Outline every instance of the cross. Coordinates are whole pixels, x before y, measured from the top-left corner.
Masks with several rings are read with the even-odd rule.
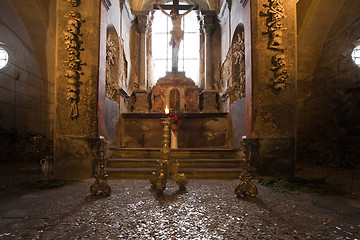
[[[156,10],[160,10],[165,14],[172,18],[173,27],[171,40],[169,42],[173,44],[172,51],[172,71],[177,73],[178,69],[178,53],[180,41],[183,39],[183,33],[181,29],[181,18],[188,13],[193,10],[198,8],[194,5],[181,5],[179,4],[179,0],[173,0],[173,4],[171,5],[164,4],[154,5],[154,9]],[[175,17],[172,15],[165,12],[164,10],[171,10],[176,15],[181,17]],[[188,11],[183,14],[179,14],[179,10],[183,10]]]
[[[181,5],[179,4],[179,0],[173,0],[173,4],[171,5],[165,4],[167,5],[163,4],[160,4],[161,7],[165,10],[173,10],[177,13],[175,14],[179,14],[179,10],[187,10],[191,8],[193,6],[191,5]],[[156,5],[154,5],[154,9],[157,10],[159,10]],[[194,9],[194,10],[198,10],[198,7],[197,7],[195,8]]]

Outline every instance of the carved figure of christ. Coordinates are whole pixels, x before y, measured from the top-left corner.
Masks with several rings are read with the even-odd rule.
[[[181,21],[182,17],[183,17],[195,9],[196,5],[179,5],[179,0],[173,0],[173,5],[161,5],[157,3],[156,2],[156,7],[158,7],[154,9],[158,9],[167,16],[171,18],[173,27],[170,33],[171,33],[171,38],[168,45],[172,46],[172,71],[177,73],[178,69],[178,55],[181,41],[183,40],[183,36],[184,34],[182,29],[181,28]],[[179,14],[179,10],[187,10],[184,14]],[[170,14],[165,11],[166,10],[171,10]]]

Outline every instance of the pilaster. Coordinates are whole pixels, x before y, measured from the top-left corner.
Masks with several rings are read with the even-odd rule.
[[[99,95],[98,86],[99,81],[100,31],[100,17],[101,1],[57,1],[56,36],[57,40],[56,53],[55,99],[56,111],[54,134],[54,164],[55,176],[59,178],[76,179],[84,179],[92,176],[95,162],[97,157],[97,148],[96,143],[98,136],[98,100]]]
[[[207,12],[203,12],[204,16],[205,41],[205,90],[213,90],[214,88],[213,83],[214,85],[213,72],[213,60],[212,62],[213,57],[212,52],[213,52],[212,45],[212,36],[214,32],[215,28],[215,25],[216,13],[212,11],[205,11]]]
[[[148,16],[146,12],[136,12],[136,16],[137,30],[139,34],[140,39],[139,44],[139,60],[138,83],[138,89],[134,91],[134,99],[135,101],[133,107],[133,112],[149,112],[149,104],[148,97],[146,75],[147,77],[147,64],[146,37],[148,29]]]
[[[296,126],[296,1],[280,0],[259,0],[257,1],[250,1],[245,7],[246,15],[251,16],[251,40],[252,72],[250,92],[251,96],[247,101],[247,111],[252,112],[246,117],[251,117],[251,124],[246,125],[247,138],[253,138],[254,148],[252,163],[260,174],[281,175],[293,175],[295,168],[295,148]],[[248,97],[248,88],[246,96]]]
[[[139,33],[140,38],[139,53],[139,65],[138,82],[139,90],[146,90],[146,35],[148,28],[148,17],[146,14],[141,12],[136,14],[137,29]]]
[[[199,74],[199,88],[201,91],[205,89],[205,47],[205,33],[202,15],[198,14],[199,28],[199,40],[200,42],[199,47],[200,45],[199,54],[200,58],[199,69],[200,69]]]
[[[203,24],[205,35],[205,86],[204,91],[202,91],[200,96],[201,102],[201,106],[202,112],[209,113],[218,112],[218,105],[217,101],[218,93],[214,88],[214,82],[213,59],[213,49],[212,40],[213,34],[215,30],[216,24],[215,26],[217,14],[213,11],[203,11],[203,20],[204,24]]]

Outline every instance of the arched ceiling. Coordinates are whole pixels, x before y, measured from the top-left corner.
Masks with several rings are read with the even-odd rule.
[[[193,4],[198,5],[200,10],[214,10],[219,13],[222,4],[224,0],[181,0],[179,1],[184,1],[190,3],[188,4]],[[152,5],[156,2],[162,3],[169,2],[173,2],[170,0],[128,0],[131,8],[134,11],[149,11],[152,7]]]
[[[355,20],[360,17],[359,9],[360,9],[360,0],[300,0],[298,3],[298,36],[297,40],[298,50],[298,80],[300,81],[306,79],[313,74],[318,63],[319,58],[325,42],[330,39],[336,37],[337,34],[351,24]]]

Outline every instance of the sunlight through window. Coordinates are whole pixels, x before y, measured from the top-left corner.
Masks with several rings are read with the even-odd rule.
[[[8,61],[8,54],[6,50],[0,47],[0,69],[4,68],[7,65]]]
[[[353,50],[352,54],[351,55],[353,60],[356,65],[360,66],[360,45],[357,45]]]
[[[197,15],[195,11],[193,11],[182,18],[182,28],[184,32],[184,38],[181,42],[180,46],[178,62],[178,71],[184,71],[187,77],[191,78],[198,85],[199,71],[199,25],[197,19]],[[165,76],[166,71],[171,71],[172,65],[172,51],[171,46],[168,45],[171,37],[170,32],[172,28],[171,19],[160,11],[156,11],[154,14],[154,18],[152,26],[152,52],[154,63],[154,80],[156,81],[160,78]],[[184,12],[180,11],[180,14]]]

